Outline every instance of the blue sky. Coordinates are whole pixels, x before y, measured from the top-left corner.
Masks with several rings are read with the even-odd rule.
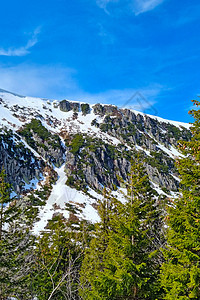
[[[192,121],[187,113],[191,106],[190,99],[196,99],[200,91],[200,3],[196,0],[191,1],[165,0],[73,0],[13,1],[1,2],[0,35],[0,87],[20,94],[39,97],[62,99],[66,98],[94,103],[98,102],[115,104],[123,107],[124,105],[166,118],[183,121]]]

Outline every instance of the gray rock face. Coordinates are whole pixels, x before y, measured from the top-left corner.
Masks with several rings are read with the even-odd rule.
[[[61,111],[67,112],[73,110],[74,112],[78,112],[80,109],[80,105],[79,103],[71,102],[70,102],[66,100],[62,100],[61,102],[60,100],[59,106]]]
[[[96,117],[92,122],[87,134],[78,133],[80,140],[75,141],[73,131],[67,131],[63,125],[61,134],[67,145],[67,150],[61,141],[59,134],[55,134],[49,130],[53,123],[54,128],[61,126],[62,122],[52,116],[40,116],[39,112],[29,112],[33,119],[30,123],[26,122],[24,126],[17,131],[23,138],[30,148],[20,141],[20,137],[14,133],[5,130],[0,133],[0,168],[4,167],[8,175],[8,179],[13,185],[16,192],[22,192],[24,183],[30,183],[31,180],[40,176],[47,165],[53,165],[59,168],[66,160],[66,173],[69,180],[67,183],[80,190],[85,190],[90,187],[96,190],[100,190],[105,186],[114,189],[120,185],[120,178],[127,180],[127,175],[130,171],[131,161],[136,156],[139,150],[148,175],[152,182],[169,191],[176,191],[179,183],[176,179],[178,175],[174,163],[175,157],[168,155],[170,151],[171,147],[177,147],[178,140],[182,139],[187,140],[192,136],[188,129],[177,127],[169,123],[159,121],[146,115],[139,114],[127,109],[119,109],[115,106],[97,104],[93,106],[93,111]],[[80,112],[84,115],[90,114],[91,109],[89,104],[81,104],[64,100],[59,103],[60,110],[65,112],[72,111],[74,112],[73,116],[69,122],[71,122],[71,129],[74,126],[77,131],[80,129],[79,124],[83,124],[83,119],[79,120]],[[97,127],[102,138],[95,138],[90,131],[93,127],[93,135],[96,129],[93,126]],[[121,144],[117,145],[112,144],[112,138],[117,138]],[[16,105],[12,107],[12,113],[19,112],[19,107]],[[44,127],[42,122],[46,122],[48,126]],[[23,115],[24,121],[27,121],[25,115]],[[34,151],[41,156],[38,158]]]
[[[105,115],[112,115],[110,116],[120,115],[121,113],[119,109],[115,106],[111,105],[105,105],[97,104],[93,106],[93,110],[96,115],[104,116]]]
[[[33,133],[33,138],[37,143],[37,145],[43,145],[37,147],[37,152],[47,161],[54,164],[55,166],[59,167],[63,164],[65,160],[64,159],[65,149],[60,142],[58,147],[54,147],[50,144],[48,140],[44,140],[40,138],[37,134]]]
[[[28,183],[33,179],[37,178],[39,179],[42,173],[44,166],[44,162],[40,159],[35,157],[33,153],[28,149],[25,146],[21,141],[13,137],[13,132],[1,132],[0,137],[0,169],[4,168],[6,172],[7,176],[7,180],[11,183],[16,193],[22,192],[25,182]]]
[[[66,100],[62,100],[61,102],[60,100],[59,106],[61,111],[67,112],[71,110],[70,103],[70,102]]]
[[[169,123],[159,121],[146,115],[137,114],[127,109],[119,109],[115,106],[97,104],[92,107],[95,114],[103,118],[103,122],[98,123],[98,118],[94,120],[91,125],[100,128],[100,130],[118,139],[124,147],[123,151],[118,147],[114,146],[111,152],[105,143],[90,139],[91,147],[88,147],[88,141],[79,154],[72,154],[69,147],[67,157],[70,155],[70,159],[66,164],[67,173],[74,178],[74,182],[78,182],[79,185],[84,184],[98,190],[102,190],[102,186],[112,187],[121,185],[119,178],[127,179],[127,174],[130,170],[131,165],[130,160],[137,152],[139,147],[148,176],[152,182],[169,191],[177,191],[178,185],[176,178],[178,175],[174,163],[174,158],[166,154],[172,147],[177,148],[178,140],[182,139],[189,140],[191,136],[190,131],[185,128],[179,128]],[[162,148],[165,147],[165,152]]]
[[[74,186],[89,186],[94,189],[102,191],[103,185],[112,189],[120,185],[122,180],[127,181],[131,166],[131,161],[137,154],[137,150],[130,150],[125,147],[115,147],[102,142],[101,140],[88,138],[87,136],[84,136],[85,142],[81,147],[77,153],[72,153],[70,145],[67,149],[66,158],[66,167],[67,175],[73,177]],[[177,191],[178,186],[178,182],[171,174],[177,175],[174,165],[174,161],[163,153],[159,153],[158,157],[151,157],[151,159],[143,152],[142,158],[150,180],[161,187],[170,190]]]
[[[131,147],[136,144],[148,150],[153,151],[157,150],[156,146],[159,142],[167,148],[171,146],[177,146],[178,140],[183,139],[187,140],[190,139],[191,135],[190,131],[185,128],[179,128],[169,123],[160,122],[155,119],[139,114],[136,115],[135,113],[127,109],[118,109],[113,106],[103,106],[98,104],[93,107],[94,113],[101,116],[105,116],[104,121],[100,124],[95,123],[92,125],[98,126],[102,131],[107,133],[119,139],[122,143],[126,143]]]
[[[24,138],[29,145],[31,147],[44,158],[42,159],[46,160],[48,162],[53,163],[55,166],[60,167],[64,162],[64,158],[65,148],[63,144],[62,145],[61,140],[59,136],[50,132],[47,128],[42,125],[41,121],[40,121],[36,119],[32,119],[30,123],[26,124],[18,131],[20,135]]]

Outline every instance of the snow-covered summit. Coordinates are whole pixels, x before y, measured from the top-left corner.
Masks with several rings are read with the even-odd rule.
[[[67,112],[61,111],[59,107],[60,100],[47,99],[32,97],[23,96],[15,93],[0,89],[0,124],[10,127],[20,127],[26,122],[35,117],[38,118],[38,117],[42,118],[45,126],[50,126],[52,130],[59,132],[64,127],[69,127],[69,121],[72,120],[73,112],[72,110]],[[77,112],[77,120],[73,120],[73,129],[78,127],[80,131],[91,131],[91,121],[97,117],[94,113],[93,108],[96,105],[90,105],[91,113],[84,116],[79,109]],[[190,124],[186,123],[169,120],[164,119],[159,117],[146,114],[135,110],[130,110],[136,115],[147,116],[158,121],[159,122],[168,123],[178,127],[185,127],[189,130]],[[49,122],[52,124],[48,124],[48,119],[56,120],[60,121],[54,127],[54,122]],[[84,102],[71,101],[73,100],[66,100],[69,102],[82,104]],[[92,131],[97,132],[92,127]],[[100,105],[105,106],[104,103]]]

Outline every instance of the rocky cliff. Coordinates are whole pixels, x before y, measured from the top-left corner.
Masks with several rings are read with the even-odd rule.
[[[91,196],[88,201],[96,199],[104,186],[116,191],[122,184],[122,180],[127,180],[127,175],[130,171],[131,162],[139,153],[153,186],[159,194],[170,195],[177,191],[179,180],[175,165],[175,160],[180,154],[178,148],[178,140],[189,140],[191,136],[188,124],[166,120],[127,109],[121,109],[115,106],[98,104],[92,105],[65,100],[60,101],[47,100],[25,97],[21,97],[11,93],[0,91],[0,122],[1,126],[0,137],[0,168],[5,168],[8,178],[17,194],[26,194],[47,184],[49,191],[46,197],[47,202],[52,188],[52,183],[57,181],[55,169],[65,165],[65,180],[64,185],[69,187],[68,191],[77,191],[72,203],[80,203],[81,195],[85,194]],[[48,185],[46,179],[53,176],[53,181]],[[63,201],[68,202],[66,194]],[[86,207],[85,201],[82,206]]]

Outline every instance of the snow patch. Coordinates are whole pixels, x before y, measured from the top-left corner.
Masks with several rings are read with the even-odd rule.
[[[65,218],[69,218],[69,213],[66,208],[66,203],[74,204],[77,208],[77,204],[83,204],[84,208],[81,207],[82,212],[80,213],[80,217],[88,220],[92,222],[96,222],[99,218],[98,214],[95,208],[93,208],[92,204],[94,201],[93,199],[81,192],[71,188],[66,185],[67,177],[65,173],[65,166],[64,164],[59,168],[55,168],[55,170],[58,174],[58,178],[57,182],[53,186],[52,191],[44,207],[40,209],[39,216],[40,220],[34,224],[33,234],[37,235],[44,230],[46,225],[47,225],[48,221],[52,219],[54,213],[62,213]],[[93,195],[98,196],[98,194],[93,191]],[[56,209],[54,208],[56,204]]]

